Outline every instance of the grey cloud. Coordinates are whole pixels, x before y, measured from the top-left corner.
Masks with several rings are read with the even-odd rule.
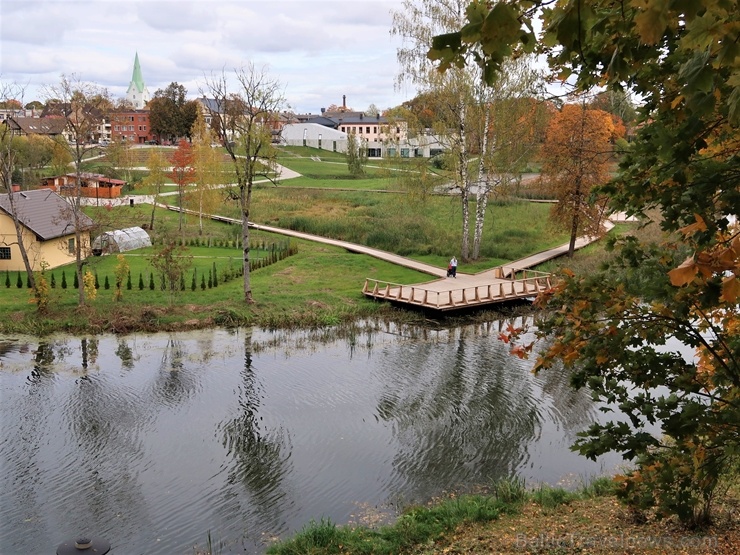
[[[214,29],[217,21],[213,4],[206,2],[143,2],[137,4],[138,17],[152,29],[165,32],[180,31],[206,31]]]

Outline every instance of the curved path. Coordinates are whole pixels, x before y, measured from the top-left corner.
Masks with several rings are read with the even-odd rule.
[[[343,241],[277,227],[258,224],[250,222],[250,228],[331,245],[343,248],[349,251],[367,255],[428,274],[437,278],[445,278],[448,270],[385,251]],[[490,283],[502,270],[505,276],[516,270],[528,269],[567,253],[569,245],[565,244],[506,264],[499,268],[495,268],[475,274],[457,273],[458,285],[468,284],[472,286]],[[133,195],[116,199],[106,199],[104,203],[115,205],[128,205],[132,203],[155,203],[157,198],[153,195]],[[279,181],[299,177],[302,175],[279,164],[277,168]],[[599,239],[592,237],[579,237],[576,242],[577,250]],[[211,218],[230,223],[240,224],[242,220],[215,215],[210,215]],[[179,193],[176,191],[168,191],[157,196],[172,196]],[[157,203],[161,207],[176,211],[177,207]],[[609,231],[614,225],[610,220],[606,225]],[[90,199],[91,205],[104,199]],[[271,180],[263,179],[254,183],[267,183]],[[232,186],[235,184],[225,184],[220,187]]]

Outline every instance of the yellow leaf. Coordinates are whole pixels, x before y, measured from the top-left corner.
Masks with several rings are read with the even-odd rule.
[[[693,257],[689,257],[678,267],[668,272],[672,285],[679,287],[688,283],[693,279],[697,272],[698,268]]]
[[[678,95],[673,101],[671,104],[671,108],[674,109],[683,101],[683,95]]]
[[[723,279],[721,300],[731,303],[735,303],[740,295],[740,282],[735,275],[732,275]]]

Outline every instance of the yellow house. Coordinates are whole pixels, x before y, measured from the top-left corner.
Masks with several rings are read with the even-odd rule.
[[[12,204],[19,217],[22,229],[22,238],[33,270],[42,270],[42,260],[50,269],[73,262],[75,258],[75,246],[74,219],[71,205],[58,194],[48,189],[39,190],[16,192],[12,193]],[[1,194],[0,199],[0,270],[25,271],[12,214],[11,199],[8,194]],[[84,258],[90,255],[90,231],[94,222],[87,216],[81,213],[80,217],[82,251]]]

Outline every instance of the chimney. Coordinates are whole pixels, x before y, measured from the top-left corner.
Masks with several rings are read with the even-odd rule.
[[[360,113],[359,116],[360,120],[364,120],[363,119],[364,114],[362,113]]]
[[[343,108],[346,109],[346,95],[343,95]]]
[[[324,115],[326,111],[326,108],[322,107],[321,109],[320,107],[320,111],[322,115]]]

